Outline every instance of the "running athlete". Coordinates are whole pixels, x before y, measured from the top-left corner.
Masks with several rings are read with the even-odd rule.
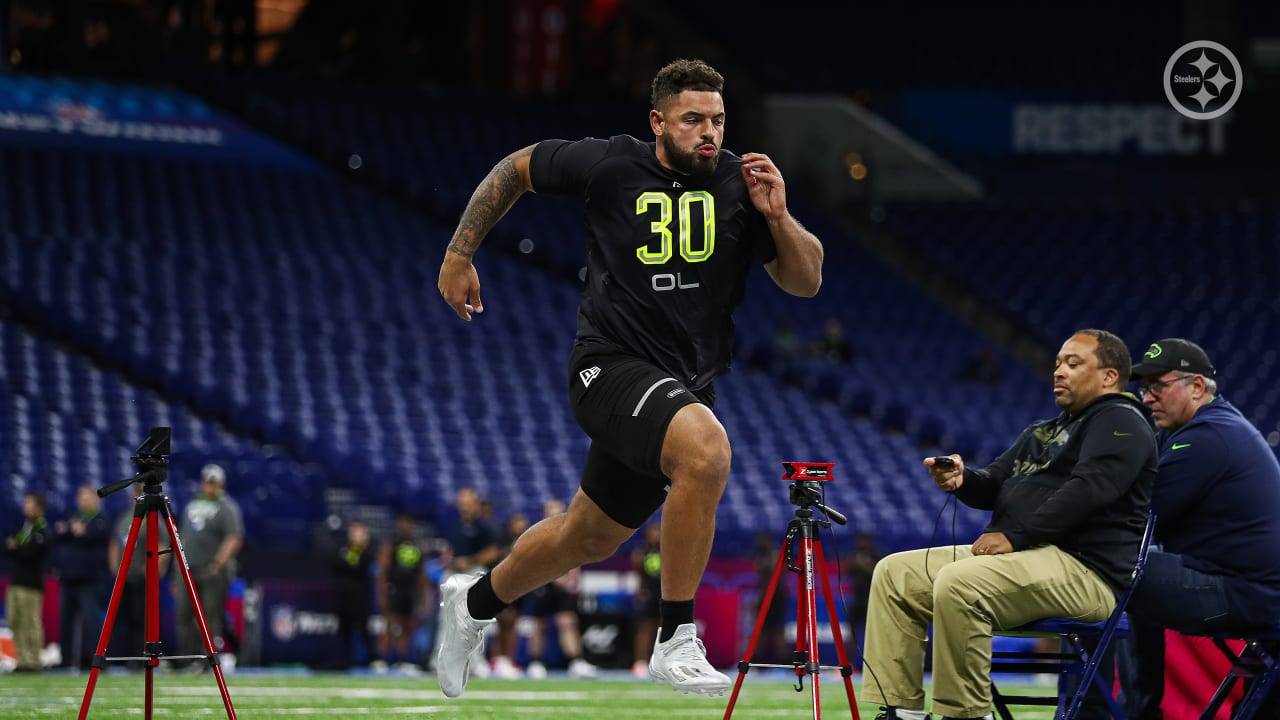
[[[650,677],[679,691],[718,695],[728,690],[729,678],[709,665],[694,625],[693,600],[707,563],[714,536],[716,509],[727,482],[732,451],[724,429],[715,416],[713,378],[729,370],[733,328],[731,313],[741,300],[751,263],[761,261],[780,288],[796,296],[812,297],[821,286],[822,244],[788,213],[782,173],[766,155],[751,152],[739,157],[722,148],[724,129],[723,76],[699,60],[678,60],[661,69],[653,81],[649,122],[657,142],[643,142],[627,135],[577,141],[545,140],[512,153],[495,166],[474,193],[450,242],[439,276],[439,291],[464,321],[484,310],[472,257],[485,236],[525,191],[583,197],[588,235],[588,273],[579,308],[577,334],[568,372],[569,397],[577,421],[592,440],[577,492],[566,513],[542,520],[522,535],[509,556],[486,575],[455,576],[443,585],[437,676],[445,696],[456,697],[465,689],[472,649],[482,641],[483,629],[505,605],[581,565],[610,557],[665,501],[661,522],[661,626],[649,666]]]

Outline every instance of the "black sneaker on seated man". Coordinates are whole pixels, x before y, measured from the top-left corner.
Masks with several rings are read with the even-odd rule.
[[[923,710],[908,710],[900,708],[881,706],[879,711],[874,720],[931,720],[931,715]],[[989,713],[971,720],[993,720],[993,715]],[[943,716],[940,720],[969,720]]]
[[[893,707],[881,706],[874,720],[931,720],[931,715],[923,710],[909,710]]]

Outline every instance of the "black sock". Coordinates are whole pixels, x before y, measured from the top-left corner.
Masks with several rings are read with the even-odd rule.
[[[472,618],[479,620],[493,619],[502,610],[511,604],[502,601],[497,597],[492,587],[491,575],[486,573],[470,589],[467,596],[467,609]]]
[[[660,642],[666,642],[671,638],[679,625],[693,623],[694,619],[694,600],[682,601],[670,601],[663,599],[660,603],[660,615],[661,629],[658,640]]]

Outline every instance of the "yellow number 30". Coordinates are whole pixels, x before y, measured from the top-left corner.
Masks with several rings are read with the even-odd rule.
[[[679,198],[679,253],[687,262],[701,262],[707,260],[715,250],[715,218],[714,197],[705,190],[683,192]],[[659,265],[668,262],[673,256],[673,239],[670,227],[673,218],[671,197],[666,193],[651,191],[640,195],[636,202],[636,215],[642,215],[648,212],[651,206],[656,205],[659,213],[659,220],[651,222],[651,231],[660,237],[660,247],[656,252],[650,249],[652,243],[637,248],[636,253],[641,262],[648,265]],[[692,206],[696,203],[700,206],[703,231],[702,249],[695,250],[692,245]]]

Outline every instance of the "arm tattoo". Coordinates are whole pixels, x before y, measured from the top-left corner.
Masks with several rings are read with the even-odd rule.
[[[516,166],[516,161],[521,158],[531,156],[534,146],[532,145],[515,152],[500,161],[490,172],[473,193],[456,229],[448,250],[463,257],[471,257],[485,237],[526,189]]]

